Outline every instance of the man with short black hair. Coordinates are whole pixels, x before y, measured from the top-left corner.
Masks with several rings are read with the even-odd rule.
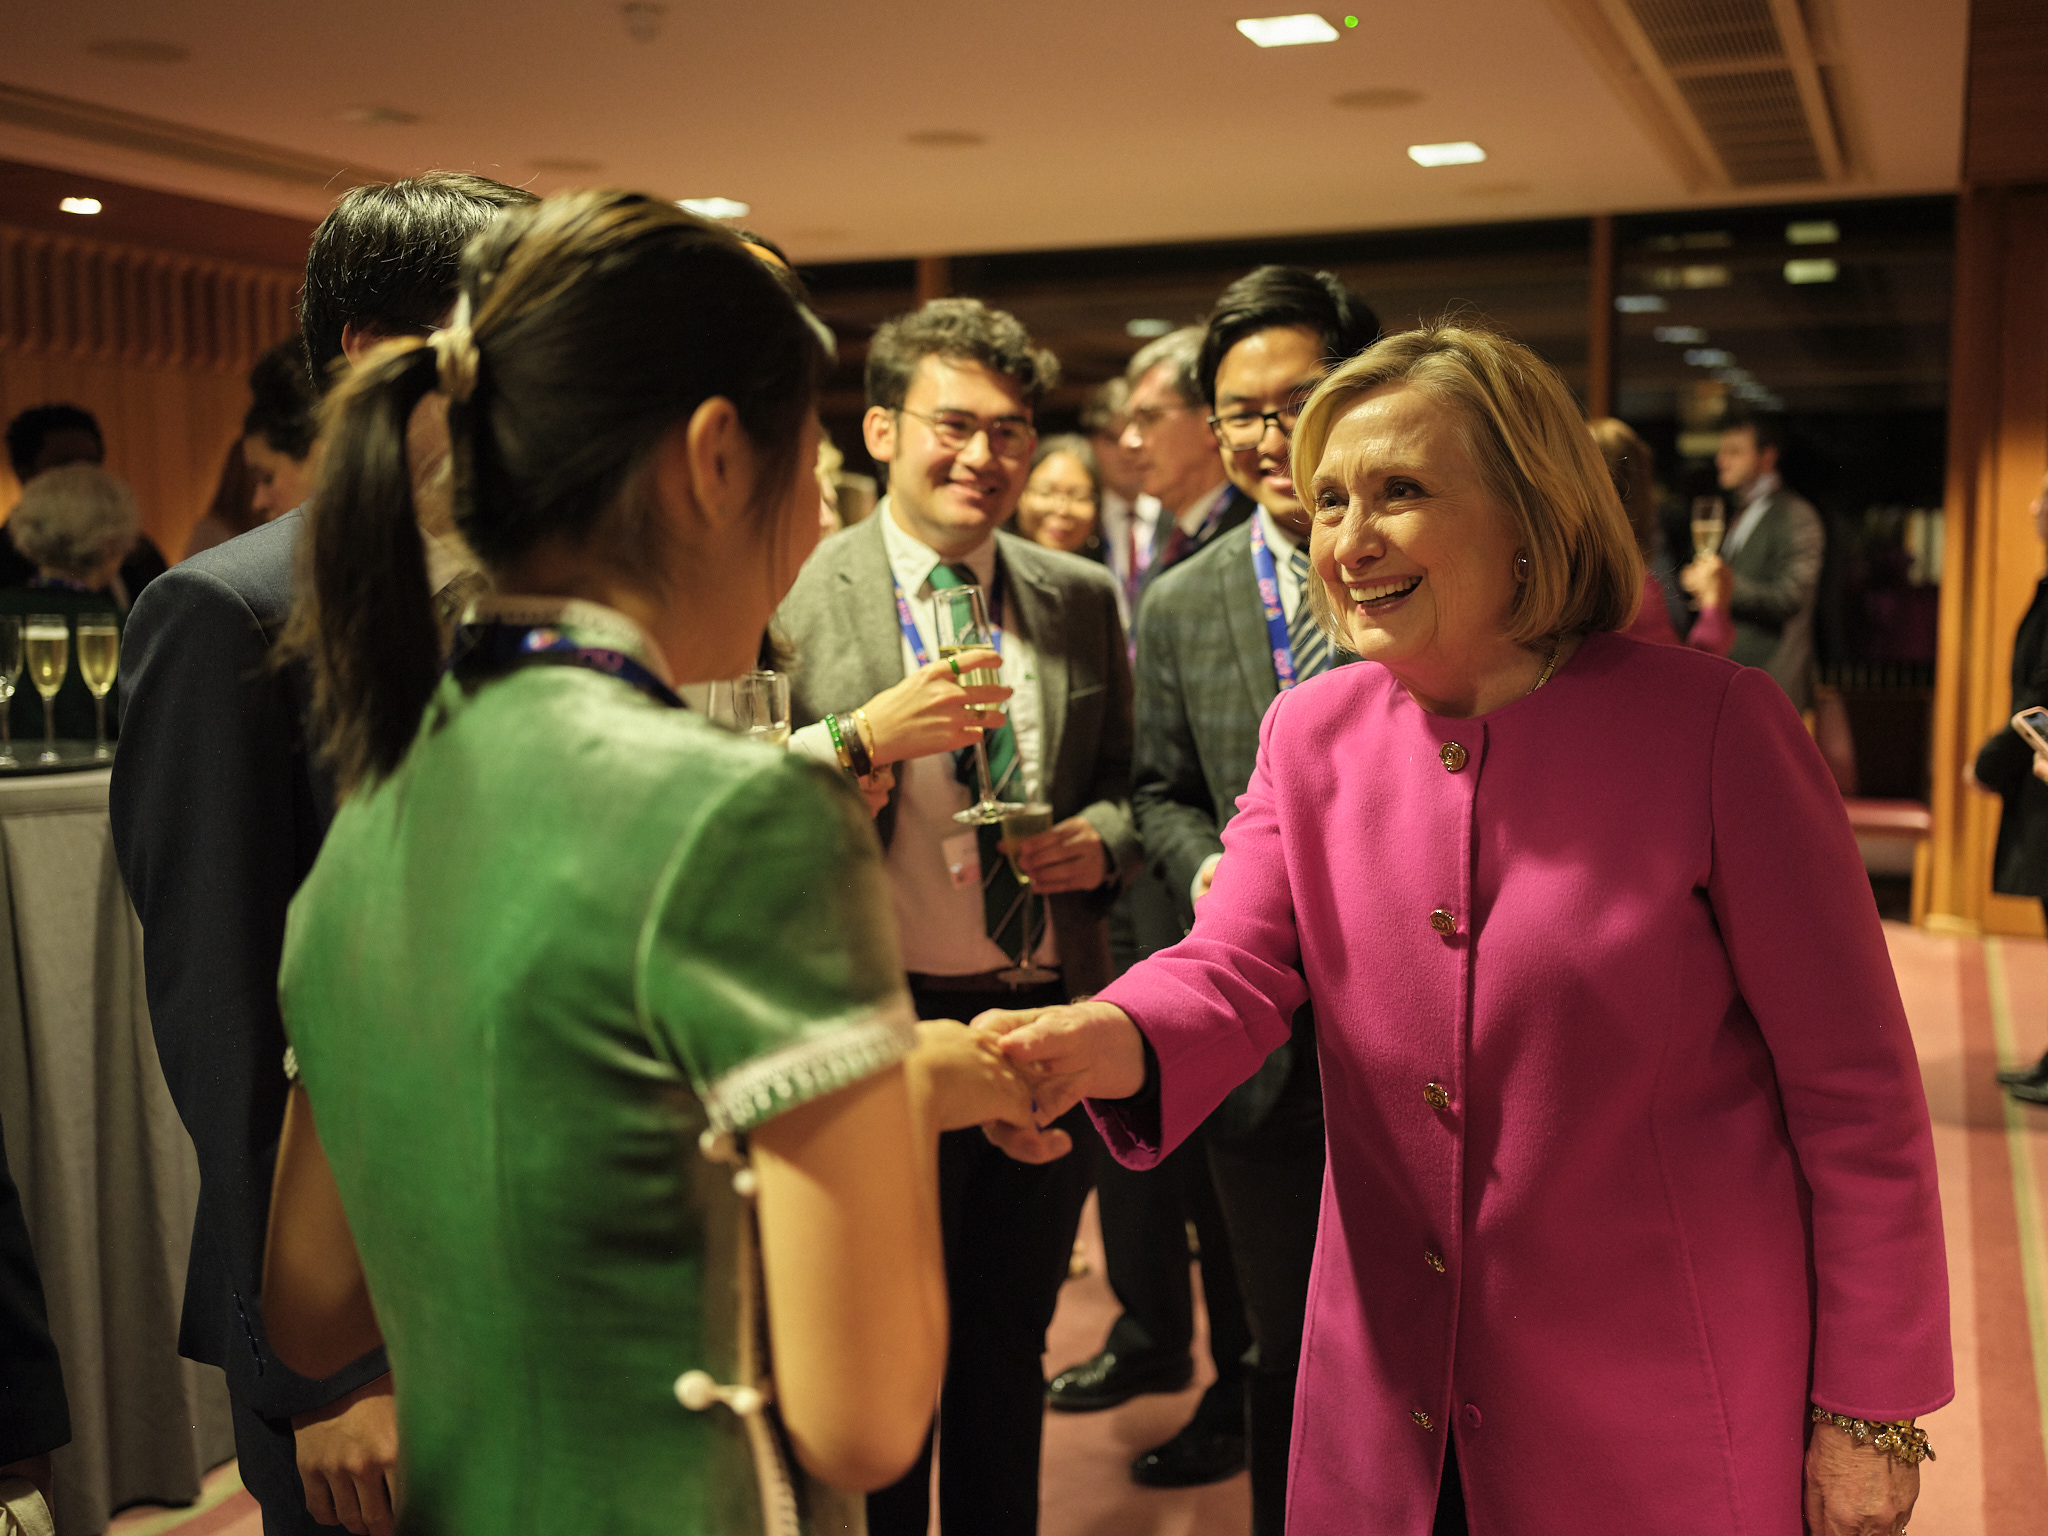
[[[1292,477],[1291,434],[1302,404],[1331,367],[1370,344],[1379,331],[1373,311],[1331,274],[1267,265],[1230,285],[1211,312],[1199,354],[1198,383],[1233,486],[1258,508],[1248,527],[1226,534],[1157,580],[1148,593],[1137,656],[1137,740],[1133,798],[1149,866],[1173,894],[1185,931],[1221,857],[1221,836],[1252,776],[1262,716],[1280,691],[1354,657],[1336,652],[1314,619],[1307,551],[1311,513]],[[1281,1536],[1294,1392],[1323,1182],[1324,1127],[1312,1010],[1305,1004],[1293,1021],[1293,1033],[1179,1151],[1184,1187],[1212,1179],[1253,1344],[1237,1403],[1206,1399],[1182,1434],[1138,1460],[1141,1481],[1228,1465],[1232,1439],[1251,1469],[1254,1536]]]
[[[1716,564],[1725,562],[1734,578],[1729,607],[1736,634],[1731,660],[1768,671],[1801,711],[1811,706],[1813,691],[1813,628],[1818,585],[1825,549],[1825,527],[1812,505],[1785,486],[1778,472],[1786,437],[1781,419],[1760,414],[1732,417],[1723,427],[1715,463],[1720,487],[1734,502],[1719,554],[1696,560],[1679,574],[1682,587],[1696,596],[1709,590]]]
[[[116,856],[143,927],[149,1012],[166,1081],[197,1152],[202,1180],[178,1347],[187,1357],[221,1367],[227,1374],[242,1481],[262,1507],[266,1536],[306,1535],[336,1524],[388,1536],[397,1445],[388,1368],[381,1348],[319,1382],[299,1376],[275,1357],[264,1332],[259,1288],[271,1187],[287,1091],[277,980],[287,905],[315,857],[334,809],[331,784],[305,731],[310,684],[302,665],[276,666],[271,651],[287,619],[302,516],[297,510],[186,561],[155,583],[132,612],[125,632],[122,731],[110,798]],[[314,233],[301,316],[317,382],[331,385],[336,358],[354,362],[385,338],[426,332],[451,310],[463,245],[509,206],[534,201],[530,194],[473,176],[433,173],[401,183],[352,189]]]
[[[1128,806],[1131,711],[1129,664],[1111,576],[1101,565],[996,530],[1015,511],[1029,472],[1036,409],[1058,372],[1014,317],[970,299],[940,299],[883,325],[870,343],[865,446],[887,473],[887,497],[874,515],[819,546],[776,615],[798,658],[792,698],[796,748],[844,765],[896,762],[896,783],[878,817],[911,996],[921,1018],[972,1018],[987,1009],[1049,1005],[1096,990],[1110,978],[1105,915],[1139,855]],[[971,1130],[941,1136],[938,1168],[950,1311],[949,1357],[939,1412],[939,1528],[949,1536],[1033,1536],[1037,1529],[1044,1339],[1066,1271],[1089,1172],[1082,1157],[1026,1167]],[[986,592],[1000,656],[962,657],[969,670],[998,669],[1001,686],[968,687],[940,655],[933,610],[938,594],[968,584]],[[973,801],[975,739],[983,741],[998,799],[1049,805],[1051,829],[999,847],[1000,827],[962,825],[954,818]],[[930,1525],[930,1444],[902,1480],[868,1498],[873,1536],[924,1536]],[[1057,979],[1015,986],[1003,975],[1027,953]],[[1025,939],[1026,894],[1046,898],[1050,933]],[[999,704],[1008,692],[1007,718],[973,715],[973,704]]]

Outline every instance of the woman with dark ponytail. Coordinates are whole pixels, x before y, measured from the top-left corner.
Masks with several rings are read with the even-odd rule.
[[[679,685],[740,673],[817,534],[815,399],[830,339],[792,294],[730,234],[653,198],[576,192],[510,215],[470,247],[454,323],[357,369],[330,401],[302,595],[321,727],[344,803],[292,911],[280,988],[299,1077],[280,1155],[263,1302],[272,1343],[292,1368],[317,1375],[384,1334],[397,1384],[406,1532],[840,1531],[859,1503],[836,1494],[887,1485],[918,1453],[940,1381],[946,1320],[933,1168],[938,1130],[1031,1116],[1027,1088],[960,1025],[917,1026],[903,987],[878,846],[848,785],[798,758],[731,738],[679,707]],[[416,450],[446,402],[454,522],[494,586],[465,616],[446,670],[415,500]]]

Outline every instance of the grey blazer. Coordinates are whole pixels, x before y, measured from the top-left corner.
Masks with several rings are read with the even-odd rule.
[[[1113,577],[1103,565],[998,532],[997,549],[1009,596],[1037,653],[1044,722],[1045,794],[1059,819],[1083,815],[1104,840],[1113,874],[1102,890],[1048,898],[1067,987],[1076,995],[1095,992],[1111,979],[1106,917],[1117,890],[1138,869],[1142,857],[1129,804],[1132,743],[1132,681]],[[887,508],[825,541],[808,561],[775,617],[777,630],[793,649],[792,717],[798,727],[861,704],[904,679],[901,637],[881,523]],[[885,848],[893,837],[896,803],[894,793],[875,823]]]
[[[1768,500],[1765,511],[1747,539],[1726,559],[1735,580],[1730,609],[1736,633],[1731,660],[1768,670],[1799,710],[1811,706],[1813,686],[1813,626],[1825,541],[1825,528],[1811,504],[1781,486]]]
[[[1193,926],[1191,884],[1203,860],[1223,849],[1220,832],[1233,815],[1255,767],[1260,725],[1279,689],[1247,531],[1240,526],[1158,577],[1145,596],[1136,662],[1137,730],[1132,800],[1149,865],[1169,888],[1184,928]],[[1231,1093],[1211,1124],[1211,1134],[1241,1134],[1256,1128],[1295,1070],[1313,1070],[1315,1049],[1311,1008],[1305,1004],[1294,1020],[1293,1038],[1270,1055],[1258,1074]],[[1357,658],[1338,651],[1337,665]]]

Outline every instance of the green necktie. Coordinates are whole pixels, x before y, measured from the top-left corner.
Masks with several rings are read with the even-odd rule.
[[[984,889],[985,931],[1006,954],[1017,955],[1022,944],[1025,889],[1016,877],[1007,858],[997,846],[1003,834],[999,824],[983,824],[977,828],[977,842]],[[1017,776],[1018,758],[1015,737],[1006,713],[1003,724],[983,736],[995,798],[1022,800],[1021,786],[1014,796],[1006,789]],[[941,563],[933,569],[928,581],[934,592],[977,583],[973,572],[968,566]],[[970,746],[955,753],[956,775],[974,796],[980,795],[974,750]]]

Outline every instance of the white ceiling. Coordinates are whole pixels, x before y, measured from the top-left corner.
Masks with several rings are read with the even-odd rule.
[[[721,193],[753,204],[748,220],[806,261],[1107,245],[1477,222],[1827,195],[1939,191],[1955,187],[1961,147],[1967,0],[1834,0],[1866,167],[1850,187],[1688,195],[1552,9],[1540,0],[1351,1],[1360,24],[1332,44],[1260,51],[1233,29],[1261,0],[1045,0],[1014,7],[913,0],[749,0],[742,5],[670,0],[655,41],[631,40],[616,0],[63,0],[12,0],[0,82],[395,173],[433,166],[471,169],[543,190],[581,182],[635,185],[676,197]],[[0,155],[248,206],[318,217],[328,193],[0,123]],[[1406,144],[1472,138],[1490,152],[1482,165],[1424,171],[1406,159]],[[109,62],[86,48],[110,38],[156,39],[190,49],[178,64]],[[1333,96],[1370,87],[1419,91],[1419,104],[1367,112],[1336,107]],[[419,115],[416,125],[366,127],[337,115],[367,105]],[[983,135],[976,147],[918,148],[906,136],[931,129]],[[599,162],[596,174],[536,171],[534,163],[563,156]]]

